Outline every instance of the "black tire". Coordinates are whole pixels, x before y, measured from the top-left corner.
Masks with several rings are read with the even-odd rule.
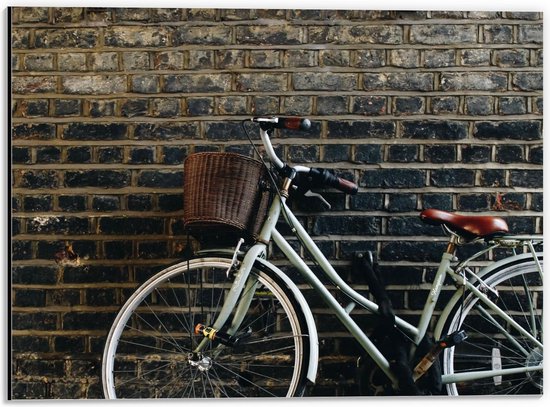
[[[105,348],[102,369],[103,387],[106,398],[186,398],[300,396],[304,393],[309,356],[309,341],[304,314],[290,290],[276,273],[257,262],[250,275],[258,281],[251,304],[238,331],[233,337],[241,338],[234,346],[221,345],[218,339],[210,340],[202,351],[194,352],[198,343],[206,338],[193,332],[198,323],[208,326],[214,322],[223,302],[223,298],[233,282],[233,277],[226,277],[231,260],[224,258],[205,258],[183,262],[161,271],[137,289],[120,311],[109,334]],[[233,319],[233,311],[228,320]]]

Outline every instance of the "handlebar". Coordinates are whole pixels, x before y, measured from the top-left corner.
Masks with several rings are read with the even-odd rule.
[[[271,143],[269,132],[276,128],[281,128],[305,131],[311,129],[311,124],[310,120],[304,118],[294,117],[287,118],[271,117],[267,118],[263,117],[255,117],[250,120],[260,124],[260,135],[262,142],[271,161],[279,171],[283,171],[289,168],[276,154]],[[358,186],[351,181],[338,177],[328,170],[324,169],[312,168],[300,165],[292,167],[292,170],[297,173],[303,173],[307,174],[313,187],[322,187],[327,186],[335,188],[347,194],[353,195],[358,192]]]

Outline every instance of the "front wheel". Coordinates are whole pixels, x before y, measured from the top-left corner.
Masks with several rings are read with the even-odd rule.
[[[466,341],[454,347],[446,349],[443,354],[443,374],[451,374],[470,373],[506,369],[518,369],[516,374],[502,374],[447,384],[447,392],[452,395],[542,394],[543,385],[542,369],[543,359],[542,339],[543,335],[543,292],[542,277],[535,263],[527,258],[507,264],[484,277],[484,282],[499,294],[494,301],[496,305],[525,329],[540,345],[516,330],[476,297],[471,294],[467,295],[462,304],[458,304],[455,312],[447,323],[445,332],[449,333],[463,328],[468,336]],[[525,371],[524,367],[528,367],[531,371]],[[542,255],[539,259],[542,265]]]
[[[233,281],[229,268],[232,261],[222,258],[206,258],[183,262],[161,271],[137,289],[120,311],[110,331],[104,351],[102,368],[103,390],[106,398],[206,398],[229,397],[276,397],[300,395],[305,385],[309,347],[304,315],[289,289],[274,272],[257,264],[252,270],[249,278],[256,281],[240,296],[250,302],[238,331],[230,338],[239,340],[224,344],[214,337],[204,345],[205,337],[203,333],[194,331],[196,326],[210,327],[214,323]],[[224,326],[216,336],[223,337]],[[235,315],[233,311],[228,320],[229,324]],[[202,340],[203,346],[197,347]]]

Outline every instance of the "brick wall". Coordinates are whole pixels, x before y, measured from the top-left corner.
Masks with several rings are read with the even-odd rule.
[[[115,314],[144,270],[157,269],[178,259],[186,241],[182,225],[182,162],[190,152],[210,150],[252,153],[238,122],[252,115],[303,115],[313,120],[313,132],[301,135],[281,133],[275,144],[289,161],[326,166],[361,184],[360,194],[351,198],[329,190],[325,196],[334,206],[330,213],[305,205],[297,206],[297,213],[342,274],[363,291],[364,280],[350,271],[349,260],[355,250],[377,249],[395,306],[413,322],[420,311],[428,277],[432,275],[441,243],[439,230],[420,225],[417,210],[430,207],[504,216],[516,233],[542,232],[542,14],[502,12],[439,12],[276,10],[33,8],[11,9],[12,82],[12,197],[13,223],[11,292],[13,398],[102,398],[99,380],[100,358],[105,336]],[[311,303],[320,322],[322,359],[318,395],[354,395],[353,366],[358,350],[313,297]]]

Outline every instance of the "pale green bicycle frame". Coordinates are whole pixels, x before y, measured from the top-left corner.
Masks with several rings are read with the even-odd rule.
[[[390,363],[351,317],[350,313],[354,305],[343,307],[333,296],[321,281],[301,258],[276,228],[276,223],[282,213],[290,226],[318,265],[337,288],[349,297],[352,302],[374,313],[378,310],[377,304],[367,299],[352,288],[340,277],[286,204],[286,197],[282,194],[275,196],[257,243],[248,250],[239,266],[235,279],[221,311],[213,325],[213,329],[221,329],[234,309],[235,313],[230,328],[226,331],[231,335],[237,332],[251,301],[239,299],[246,286],[256,284],[250,277],[250,272],[256,260],[265,257],[267,243],[272,240],[279,248],[293,266],[297,269],[333,312],[345,327],[397,388],[397,380],[390,368]],[[465,278],[462,272],[469,261],[499,245],[495,245],[476,254],[455,269],[451,265],[456,260],[452,254],[444,253],[425,303],[418,326],[414,326],[402,319],[396,316],[396,325],[412,339],[415,344],[419,343],[426,333],[439,296],[442,290],[445,276],[449,274],[459,287],[441,316],[434,332],[435,340],[442,336],[443,325],[453,305],[459,301],[462,294],[461,286],[470,292],[507,323],[542,350],[544,345],[528,332],[496,305],[469,280]],[[442,376],[443,384],[542,370],[542,365],[518,368],[460,373]],[[500,239],[524,240],[532,251],[523,256],[532,256],[542,276],[542,268],[530,241],[542,240],[541,236],[511,236]],[[261,136],[270,158],[274,161],[275,154],[266,133]],[[506,261],[493,264],[478,274],[474,281]],[[209,340],[205,338],[197,347],[197,352],[204,348]],[[450,239],[459,239],[456,235]]]

